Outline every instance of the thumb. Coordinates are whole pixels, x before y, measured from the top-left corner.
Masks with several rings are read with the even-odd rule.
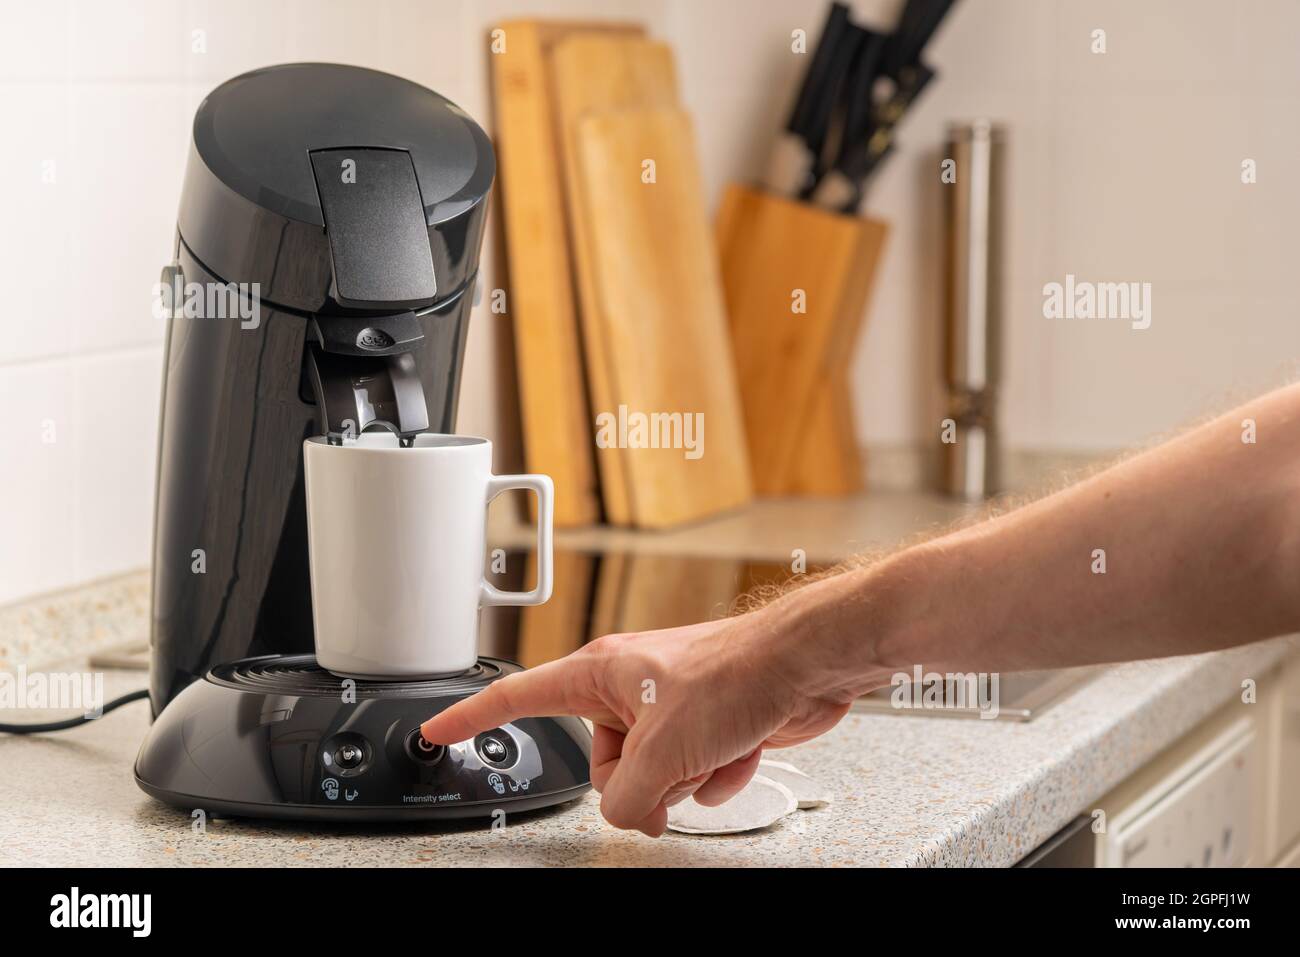
[[[640,829],[655,837],[663,831],[662,808],[669,789],[679,783],[673,774],[662,748],[656,743],[661,737],[649,734],[639,725],[628,734],[620,757],[602,793],[601,813],[613,826],[624,829]]]
[[[499,679],[481,691],[457,702],[423,723],[421,730],[423,737],[432,744],[452,744],[467,740],[484,731],[499,727],[518,718],[580,714],[589,703],[576,699],[572,688],[585,686],[586,682],[578,680],[578,672],[589,666],[581,659],[568,657]]]

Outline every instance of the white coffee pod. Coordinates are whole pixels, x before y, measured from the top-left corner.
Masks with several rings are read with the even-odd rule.
[[[742,790],[725,803],[716,807],[706,807],[689,798],[670,808],[667,827],[678,832],[693,834],[723,834],[740,833],[767,827],[798,808],[798,801],[793,791],[784,784],[757,773]]]
[[[821,785],[805,773],[788,762],[765,759],[761,759],[759,768],[760,772],[772,779],[787,786],[795,794],[800,810],[823,806],[830,803],[829,795]]]

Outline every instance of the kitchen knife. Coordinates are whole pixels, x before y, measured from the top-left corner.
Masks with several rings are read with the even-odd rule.
[[[860,201],[866,180],[893,149],[897,125],[920,94],[936,75],[930,68],[918,63],[902,70],[902,80],[890,98],[877,109],[874,123],[869,137],[852,144],[842,162],[818,183],[812,197],[814,203],[825,208],[849,212],[855,210]]]
[[[823,99],[833,64],[838,38],[848,24],[849,10],[845,3],[835,2],[831,7],[789,119],[772,152],[764,178],[765,185],[774,192],[789,196],[798,195],[805,187],[816,159],[807,142],[807,131],[818,102]]]
[[[810,195],[818,180],[828,169],[833,160],[834,137],[840,132],[835,121],[848,75],[855,58],[865,39],[867,30],[847,22],[836,38],[830,69],[821,88],[821,95],[814,103],[804,130],[804,137],[813,160],[813,181],[807,184],[803,194],[805,198]]]

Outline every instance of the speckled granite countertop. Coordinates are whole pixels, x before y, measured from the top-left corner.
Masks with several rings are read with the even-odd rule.
[[[137,702],[76,731],[30,738],[0,737],[0,865],[494,865],[789,866],[822,865],[1011,865],[1237,692],[1244,677],[1259,677],[1289,650],[1286,640],[1221,653],[1120,666],[1106,672],[1029,723],[854,714],[825,736],[780,754],[827,785],[834,799],[829,807],[795,813],[764,832],[726,837],[667,835],[657,841],[612,829],[599,817],[598,798],[591,794],[561,808],[513,817],[501,831],[464,826],[356,827],[293,826],[237,820],[210,820],[205,833],[194,833],[188,814],[156,803],[138,790],[131,777],[132,762],[147,725],[147,705]],[[111,697],[144,684],[139,672],[107,672],[104,694]]]
[[[338,827],[215,820],[197,834],[187,813],[157,804],[136,788],[130,771],[149,720],[145,703],[134,703],[76,731],[26,738],[0,737],[0,865],[627,865],[730,866],[761,865],[1011,865],[1226,702],[1238,697],[1243,679],[1261,677],[1296,646],[1293,638],[1221,653],[1118,666],[1105,672],[1027,723],[853,713],[829,733],[802,746],[778,753],[828,786],[832,805],[791,815],[766,831],[723,838],[668,834],[657,841],[612,829],[601,820],[595,794],[554,810],[514,816],[497,832],[476,826]],[[827,559],[858,548],[891,543],[969,512],[926,495],[875,493],[867,498],[829,503],[766,503],[690,529],[640,538],[625,532],[571,532],[557,538],[576,547],[635,547],[661,552],[786,557],[793,546]],[[0,609],[0,668],[84,669],[86,654],[146,634],[148,578],[140,573],[45,600]],[[109,698],[146,684],[141,672],[109,671],[103,689]],[[7,720],[36,720],[38,715],[8,712]]]

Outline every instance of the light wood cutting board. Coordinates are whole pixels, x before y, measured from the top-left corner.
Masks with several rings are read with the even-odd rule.
[[[588,114],[577,122],[575,190],[580,190],[597,308],[582,321],[600,323],[607,397],[594,411],[615,414],[625,406],[630,424],[633,415],[680,414],[680,423],[704,421],[699,456],[681,447],[615,449],[626,474],[630,519],[637,527],[660,528],[694,520],[747,503],[753,496],[745,434],[729,337],[716,249],[705,210],[694,136],[688,117],[677,109],[637,109]],[[645,181],[652,164],[653,182]]]
[[[755,488],[762,495],[833,494],[852,491],[857,483],[856,445],[846,383],[849,362],[887,230],[882,222],[835,214],[751,188],[733,185],[726,191],[718,217],[717,234],[734,355],[744,407]],[[796,311],[796,296],[801,295],[803,311]]]
[[[559,40],[550,54],[558,146],[563,170],[570,240],[572,245],[590,408],[594,411],[617,409],[610,377],[609,346],[604,335],[606,321],[598,315],[600,307],[595,285],[597,251],[587,228],[589,218],[584,207],[584,193],[573,188],[577,176],[575,142],[577,124],[587,115],[613,109],[671,107],[678,103],[676,75],[672,51],[666,44],[633,37],[582,33]],[[624,457],[618,449],[595,449],[606,519],[614,525],[636,525]]]
[[[860,491],[863,484],[862,457],[852,405],[852,394],[846,370],[834,372],[815,388],[811,409],[804,433],[798,442],[796,454],[783,480],[782,494],[810,497],[844,497]]]
[[[639,36],[643,29],[632,24],[558,21],[510,20],[497,25],[504,32],[505,50],[490,56],[493,87],[494,137],[500,170],[499,183],[508,261],[508,308],[514,332],[527,469],[552,476],[556,490],[554,524],[566,527],[598,521],[600,503],[576,312],[559,148],[548,61],[556,44],[575,34]]]
[[[850,282],[841,289],[836,308],[840,316],[828,374],[822,382],[815,386],[810,413],[805,430],[798,440],[797,451],[784,478],[783,494],[817,497],[841,497],[854,494],[863,488],[862,450],[853,409],[850,369],[860,331],[864,324],[872,290],[888,230],[886,224],[878,220],[854,219],[860,234],[857,269],[850,276]]]

